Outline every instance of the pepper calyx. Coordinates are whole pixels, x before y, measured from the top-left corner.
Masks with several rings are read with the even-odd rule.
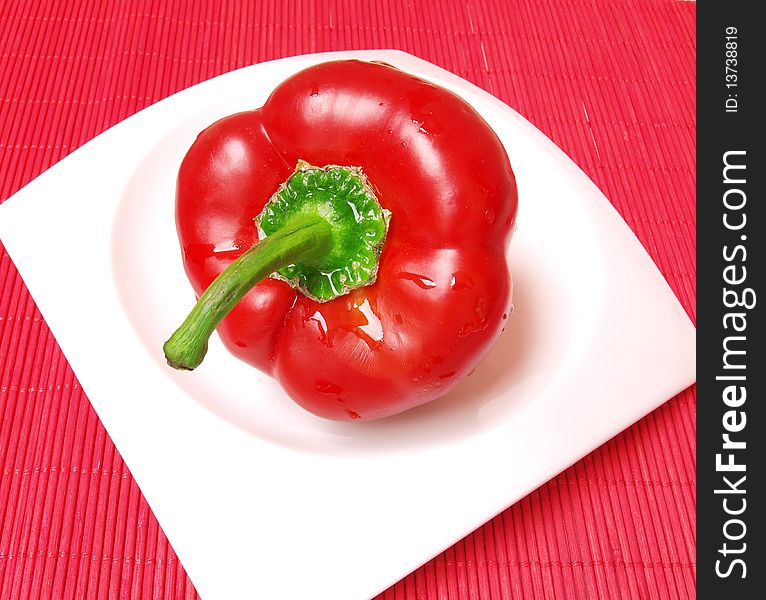
[[[295,220],[323,218],[330,226],[332,233],[332,244],[328,252],[315,261],[296,263],[284,266],[271,275],[286,282],[306,296],[320,302],[330,301],[354,289],[374,283],[390,219],[390,212],[382,208],[372,187],[361,167],[330,165],[318,168],[300,159],[294,172],[278,189],[255,220],[262,241]]]

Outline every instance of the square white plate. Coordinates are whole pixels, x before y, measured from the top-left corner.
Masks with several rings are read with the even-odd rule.
[[[204,600],[242,598],[363,600],[378,593],[691,384],[695,376],[695,330],[664,279],[618,213],[568,157],[527,121],[486,92],[435,66],[398,51],[363,51],[302,56],[251,66],[194,86],[141,111],[78,149],[0,206],[0,235],[88,396]],[[199,131],[223,115],[260,106],[274,87],[286,77],[314,63],[343,58],[382,60],[457,92],[482,114],[504,141],[518,180],[520,207],[517,233],[508,251],[515,282],[515,312],[499,344],[471,377],[445,399],[381,422],[339,424],[316,419],[293,404],[274,381],[232,358],[215,339],[204,366],[191,374],[167,368],[160,347],[194,299],[181,265],[174,223],[174,183],[179,162]]]

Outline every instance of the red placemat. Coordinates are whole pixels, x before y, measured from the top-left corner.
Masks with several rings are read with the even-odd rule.
[[[146,106],[195,83],[248,64],[295,54],[344,49],[399,48],[435,63],[483,87],[522,113],[572,156],[613,202],[651,255],[690,315],[695,317],[695,3],[672,0],[639,0],[321,1],[282,2],[7,0],[0,3],[0,199],[5,199],[51,165],[105,129]],[[0,266],[0,598],[196,598],[195,591],[122,460],[96,416],[5,251]],[[403,580],[380,597],[389,600],[537,598],[689,598],[695,593],[695,397],[693,389],[684,392]]]

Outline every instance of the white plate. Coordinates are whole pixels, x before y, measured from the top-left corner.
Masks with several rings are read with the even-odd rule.
[[[140,112],[81,147],[0,206],[0,236],[81,383],[202,597],[208,600],[238,598],[363,600],[381,591],[692,383],[695,375],[695,331],[672,292],[623,220],[590,180],[559,149],[517,113],[473,85],[427,62],[397,51],[364,51],[302,56],[251,66],[194,86]],[[313,63],[351,57],[385,61],[457,92],[478,110],[502,138],[517,176],[520,200],[518,231],[509,250],[515,284],[515,313],[497,347],[470,378],[445,399],[382,422],[338,424],[315,418],[293,404],[274,381],[237,361],[214,339],[204,366],[193,373],[177,373],[164,365],[161,344],[193,299],[182,269],[174,224],[174,182],[179,163],[198,132],[220,116],[260,106],[278,82]]]

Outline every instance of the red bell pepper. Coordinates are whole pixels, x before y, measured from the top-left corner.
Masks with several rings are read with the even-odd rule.
[[[195,368],[203,358],[209,336],[216,327],[226,347],[237,357],[276,377],[296,402],[317,415],[335,420],[374,419],[397,413],[444,395],[469,374],[498,339],[509,311],[512,286],[504,253],[517,213],[516,183],[505,151],[496,134],[471,106],[449,91],[379,62],[339,61],[316,65],[292,76],[276,88],[262,108],[222,118],[200,134],[183,161],[177,179],[176,218],[185,269],[200,302],[164,347],[170,364],[178,368]]]

